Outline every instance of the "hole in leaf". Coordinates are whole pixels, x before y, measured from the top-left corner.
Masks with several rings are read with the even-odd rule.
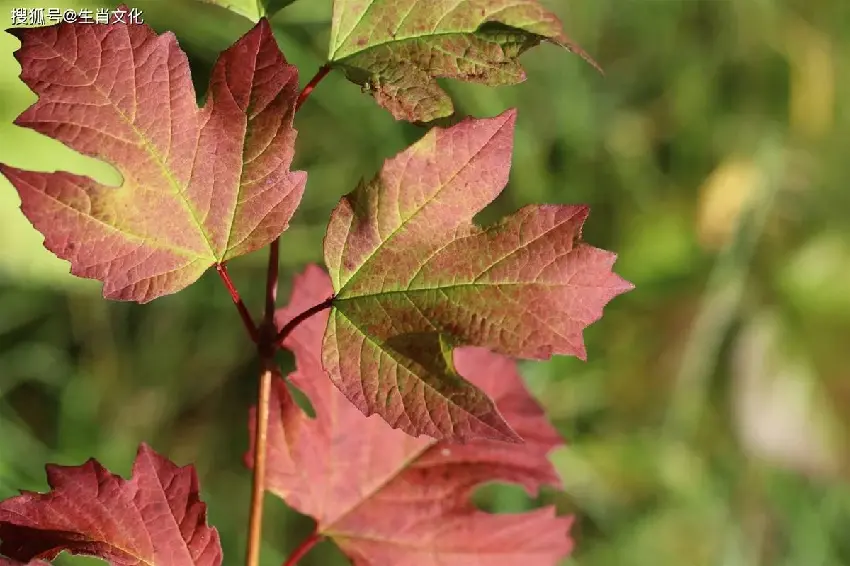
[[[316,419],[316,412],[311,402],[307,396],[287,379],[286,381],[287,387],[297,406],[302,409],[307,416],[312,419]]]
[[[522,513],[542,506],[543,502],[540,496],[530,497],[523,487],[514,484],[499,482],[489,482],[476,488],[472,495],[472,501],[476,508],[489,513]]]
[[[103,566],[106,562],[100,559],[100,558],[84,556],[76,556],[64,551],[60,554],[61,560],[60,564],[67,566]]]

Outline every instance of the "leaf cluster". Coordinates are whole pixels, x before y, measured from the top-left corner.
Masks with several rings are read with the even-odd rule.
[[[529,205],[491,226],[479,227],[471,219],[502,192],[509,177],[516,111],[489,118],[465,118],[448,128],[435,127],[343,198],[331,215],[324,241],[325,269],[311,265],[296,282],[289,306],[275,312],[279,236],[286,230],[306,188],[307,174],[289,170],[295,153],[295,113],[326,73],[337,68],[397,118],[424,124],[451,114],[454,107],[435,79],[452,78],[498,86],[525,80],[518,55],[545,40],[584,55],[564,34],[558,19],[535,0],[503,1],[336,0],[327,65],[300,91],[297,69],[285,61],[265,17],[221,55],[213,69],[206,103],[198,108],[187,59],[170,32],[159,36],[144,24],[68,24],[17,30],[22,79],[39,97],[15,122],[116,167],[124,181],[117,189],[69,172],[33,172],[0,164],[0,170],[18,190],[24,215],[45,236],[45,247],[70,263],[74,275],[101,281],[105,298],[143,303],[184,289],[213,266],[227,287],[263,365],[259,403],[250,420],[252,444],[246,462],[255,472],[255,510],[266,488],[316,520],[316,532],[303,549],[322,537],[333,539],[355,564],[551,564],[570,551],[569,519],[556,517],[552,508],[512,517],[477,511],[468,501],[472,488],[495,479],[517,483],[530,492],[560,483],[546,455],[562,442],[522,384],[511,358],[545,359],[556,353],[585,357],[582,333],[611,299],[633,287],[611,271],[616,256],[580,239],[589,208],[581,205]],[[208,526],[194,469],[181,468],[142,444],[130,480],[121,479],[92,460],[80,466],[48,466],[49,493],[26,493],[0,503],[0,552],[10,564],[53,559],[61,551],[98,556],[114,564],[215,565],[223,560],[216,530]],[[270,250],[265,314],[257,325],[228,276],[226,261],[265,247]],[[298,369],[287,381],[307,394],[318,416],[312,420],[296,405],[273,359],[281,346],[294,352]],[[228,6],[248,16],[248,3]],[[259,537],[259,520],[252,520],[251,533]]]

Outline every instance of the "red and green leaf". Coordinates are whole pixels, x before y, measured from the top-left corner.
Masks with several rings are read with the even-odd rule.
[[[311,419],[296,405],[283,379],[275,379],[270,415],[266,480],[268,488],[296,509],[315,518],[318,533],[335,541],[357,566],[428,566],[511,565],[526,563],[541,566],[553,565],[570,551],[572,543],[568,535],[571,518],[556,517],[552,507],[521,514],[495,515],[476,510],[469,498],[474,488],[495,481],[517,483],[533,495],[542,486],[560,487],[560,481],[546,454],[563,443],[546,419],[541,408],[526,391],[511,359],[476,348],[459,349],[454,356],[459,372],[493,397],[510,425],[526,440],[521,444],[482,440],[458,444],[408,436],[375,418],[365,419],[327,379],[321,365],[322,336],[329,315],[324,311],[299,324],[284,343],[295,354],[297,369],[288,379],[308,397],[317,416]],[[279,326],[328,297],[332,290],[329,279],[322,270],[313,265],[295,279],[291,303],[276,316]],[[247,454],[246,463],[251,466],[253,455]]]
[[[519,55],[543,41],[554,43],[577,53],[595,65],[587,55],[564,34],[561,22],[536,0],[357,0],[334,0],[329,60],[345,72],[348,78],[366,89],[398,119],[426,122],[452,114],[453,106],[450,98],[437,83],[437,78],[451,78],[494,86],[520,83],[525,80],[525,73],[518,61]]]
[[[143,444],[139,449],[129,481],[113,474],[92,459],[80,466],[48,465],[46,469],[51,492],[43,494],[28,492],[0,503],[0,553],[11,559],[7,564],[37,564],[37,559],[52,560],[62,551],[98,557],[116,566],[145,564],[153,566],[219,566],[223,560],[217,531],[206,524],[206,505],[200,501],[197,476],[193,466],[179,467]]]
[[[470,220],[501,192],[509,176],[515,113],[509,111],[493,119],[468,119],[449,129],[434,128],[409,149],[387,161],[378,176],[343,198],[332,214],[325,241],[325,258],[336,292],[323,347],[323,365],[339,389],[365,414],[379,413],[390,424],[414,435],[426,434],[436,438],[483,438],[517,439],[482,390],[461,377],[453,367],[450,352],[453,345],[477,345],[514,357],[544,359],[559,353],[585,358],[583,329],[601,317],[604,305],[633,286],[611,271],[616,255],[581,242],[581,228],[589,212],[586,206],[530,205],[492,226],[481,229]]]
[[[15,123],[59,140],[79,152],[108,161],[124,176],[120,188],[105,186],[92,179],[65,172],[46,173],[26,171],[0,164],[0,170],[18,190],[24,214],[45,237],[45,247],[71,263],[72,274],[102,281],[106,298],[144,302],[189,286],[210,266],[266,246],[284,231],[302,195],[307,175],[290,171],[296,133],[292,125],[299,84],[296,68],[286,63],[266,20],[262,21],[221,55],[214,68],[205,107],[198,109],[187,58],[170,32],[157,36],[147,25],[118,23],[108,25],[68,24],[15,30],[23,45],[16,55],[22,66],[22,79],[40,98]]]

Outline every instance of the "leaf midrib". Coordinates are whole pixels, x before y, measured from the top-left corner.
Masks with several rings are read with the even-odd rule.
[[[333,525],[340,523],[345,518],[367,502],[405,471],[407,470],[409,466],[440,441],[432,438],[432,441],[413,452],[401,462],[401,464],[397,469],[393,470],[373,486],[374,487],[355,503],[345,510],[337,515],[334,521],[325,527],[318,530],[329,537],[334,537]]]
[[[344,296],[340,293],[334,299],[334,305],[336,306],[342,303],[370,298],[410,294],[422,293],[430,291],[442,291],[463,288],[486,287],[530,287],[534,286],[548,288],[570,287],[595,288],[595,286],[589,285],[579,285],[567,283],[544,283],[531,281],[529,282],[502,282],[486,283],[476,282],[445,285],[438,285],[430,287],[422,287],[403,289],[398,289]]]
[[[417,208],[384,239],[374,249],[360,264],[358,268],[350,274],[346,282],[342,285],[336,296],[340,296],[356,277],[384,246],[394,238],[396,234],[406,227],[420,212],[435,201],[439,195],[489,147],[493,140],[511,120],[505,118],[493,134],[464,163],[426,200]],[[432,130],[407,151],[414,150],[429,135],[437,136],[438,132]],[[383,185],[380,172],[375,180],[379,183],[377,190],[378,196]],[[349,248],[350,237],[346,237],[341,257],[345,255],[345,251]],[[358,218],[355,210],[352,220]],[[407,155],[408,159],[412,159],[413,155]],[[440,130],[445,134],[448,130]],[[368,190],[368,186],[361,190]],[[438,140],[433,142],[436,146]]]
[[[408,469],[409,465],[415,461],[427,451],[440,442],[432,437],[430,442],[414,452],[403,460],[402,464],[379,482],[375,484],[373,488],[355,503],[345,510],[337,514],[332,522],[324,527],[319,527],[320,532],[329,537],[333,537],[333,525],[340,523],[343,519],[370,500],[375,494],[380,492],[387,485]],[[401,366],[406,367],[394,356],[392,352],[382,347],[381,343],[362,329],[357,323],[340,310],[334,309],[331,315],[335,312],[340,314],[372,344]],[[421,379],[417,377],[427,387],[445,399],[447,399]],[[473,387],[478,388],[474,384],[463,378]],[[412,375],[416,374],[407,368]]]
[[[153,159],[172,188],[177,200],[188,214],[210,251],[211,259],[216,259],[215,250],[203,226],[198,219],[197,213],[184,196],[183,191],[168,167],[166,167],[163,158],[143,133],[135,127],[134,123],[114,104],[113,100],[92,81],[89,86],[111,106],[116,114],[138,138],[142,146]],[[48,48],[67,64],[70,68],[75,68],[86,77],[86,73],[53,46],[42,41],[41,44]],[[210,259],[199,255],[193,250],[171,246],[172,250],[184,250],[182,255],[205,259]],[[134,106],[138,103],[136,95],[136,82],[134,73],[133,86],[133,92]],[[99,220],[103,224],[122,234],[126,234],[123,230]],[[132,47],[129,52],[134,64],[135,71],[135,54]],[[151,237],[145,237],[141,240],[147,242],[151,241]],[[169,73],[168,80],[171,85],[171,77]],[[197,157],[197,145],[194,156]],[[161,247],[158,242],[157,246]]]
[[[427,291],[439,291],[448,298],[447,289],[480,286],[486,286],[493,287],[500,289],[505,286],[519,286],[538,285],[546,287],[559,287],[568,285],[553,285],[529,283],[497,284],[482,284],[472,283],[429,288],[427,289],[416,289],[412,291],[415,293],[421,293]],[[380,340],[375,338],[370,334],[353,319],[348,316],[339,306],[335,299],[335,307],[334,312],[338,312],[344,316],[360,333],[379,348],[382,352],[388,352],[388,350],[382,347]],[[397,290],[378,294],[358,296],[347,299],[348,301],[371,297],[375,297],[385,295],[400,294],[409,295],[411,290]],[[532,315],[538,322],[563,339],[568,339],[561,332],[551,326],[548,322],[541,320],[539,316],[532,313]],[[505,299],[518,305],[521,306],[516,300],[506,295]],[[423,316],[429,323],[433,324],[429,318]],[[395,357],[391,356],[394,360],[398,361]],[[342,299],[340,302],[346,301],[346,299]]]
[[[436,38],[452,36],[465,36],[476,35],[477,29],[470,31],[455,31],[425,34],[418,36],[412,36],[400,38],[392,38],[388,40],[366,46],[363,48],[346,55],[338,59],[332,57],[331,61],[337,63],[342,63],[346,61],[363,55],[384,46],[399,43],[421,41],[426,41],[432,38]],[[522,31],[530,36],[536,36],[544,39],[551,40],[551,38],[523,30]]]
[[[410,369],[404,362],[407,361],[414,361],[402,355],[398,355],[394,349],[384,347],[385,342],[367,332],[343,311],[335,308],[332,312],[337,313],[343,317],[361,334],[371,343],[390,358],[401,367],[403,367],[427,387],[451,405],[457,407],[480,423],[497,432],[501,432],[495,428],[479,419],[474,415],[461,406],[447,398],[440,392],[419,377],[419,374]],[[458,375],[473,388],[484,393],[480,388],[462,376]],[[485,397],[493,402],[485,393]]]
[[[433,31],[419,35],[406,35],[400,38],[395,35],[408,18],[406,14],[398,24],[395,31],[389,39],[369,45],[337,59],[339,51],[355,32],[366,16],[379,0],[373,0],[363,11],[344,38],[337,43],[330,57],[330,61],[337,62],[363,54],[368,51],[388,44],[419,39],[453,35],[468,35],[475,34],[484,24],[497,21],[494,16],[505,10],[504,9],[493,12],[484,17],[482,21],[473,28],[469,29],[456,29],[449,31]],[[556,39],[532,32],[516,25],[499,22],[521,31],[531,36],[535,35],[542,38],[552,40]],[[418,6],[418,0],[413,5],[411,11]],[[442,24],[443,16],[437,25]],[[528,21],[521,25],[529,25]]]

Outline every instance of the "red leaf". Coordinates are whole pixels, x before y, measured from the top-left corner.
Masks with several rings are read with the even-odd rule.
[[[516,439],[484,393],[453,371],[448,353],[453,345],[476,345],[513,357],[544,359],[556,353],[584,357],[583,329],[601,317],[605,304],[633,286],[611,271],[617,255],[581,242],[581,230],[589,209],[583,205],[531,205],[488,227],[477,227],[471,219],[503,191],[510,169],[515,112],[510,110],[494,119],[468,119],[448,129],[434,128],[409,149],[386,161],[379,175],[344,197],[332,214],[324,244],[325,258],[336,293],[323,348],[323,363],[337,387],[365,414],[379,413],[387,422],[413,435],[426,434],[435,437]]]
[[[22,562],[38,559],[53,560],[61,551],[99,557],[116,566],[147,564],[155,566],[219,566],[223,560],[217,530],[206,525],[206,505],[200,501],[197,474],[192,466],[178,467],[143,443],[139,448],[130,481],[112,474],[93,459],[80,466],[47,465],[46,470],[51,491],[44,494],[28,492],[0,503],[0,553]]]
[[[526,441],[524,445],[484,440],[458,444],[408,436],[375,417],[365,419],[327,379],[320,362],[322,335],[329,316],[324,311],[299,324],[284,344],[295,353],[298,370],[288,378],[311,399],[317,418],[311,419],[295,404],[282,378],[275,381],[270,416],[267,474],[267,487],[299,511],[316,518],[319,534],[332,538],[357,565],[430,566],[504,566],[525,563],[536,566],[553,565],[572,548],[568,534],[571,518],[555,517],[553,507],[515,515],[495,515],[478,511],[468,498],[475,487],[493,480],[520,484],[532,495],[543,485],[560,487],[560,481],[546,455],[562,442],[536,402],[528,395],[511,360],[476,347],[456,350],[454,359],[460,372],[493,397],[508,421]],[[277,314],[279,324],[325,299],[332,291],[327,274],[313,265],[295,279],[291,303]],[[245,459],[250,467],[253,457],[250,452]]]
[[[287,64],[275,41],[267,20],[263,20],[221,55],[213,70],[205,108],[198,110],[187,58],[170,32],[157,36],[148,26],[137,24],[62,24],[46,27],[14,30],[23,43],[16,55],[22,66],[22,78],[40,98],[15,122],[61,141],[78,151],[108,161],[122,173],[124,181],[120,189],[104,186],[91,179],[65,172],[38,173],[0,165],[0,170],[20,192],[23,213],[45,237],[45,247],[71,263],[74,275],[103,281],[105,298],[144,302],[180,290],[195,281],[210,266],[263,247],[283,232],[300,200],[307,175],[289,171],[297,132],[291,127],[299,85],[296,68]]]

